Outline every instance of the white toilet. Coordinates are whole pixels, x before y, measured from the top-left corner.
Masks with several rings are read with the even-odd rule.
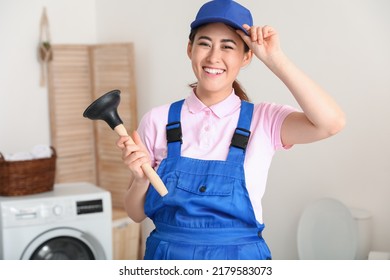
[[[297,235],[298,251],[299,259],[308,260],[341,260],[368,259],[371,242],[371,216],[368,211],[360,209],[350,209],[338,200],[330,198],[324,198],[311,203],[304,211],[299,222]]]

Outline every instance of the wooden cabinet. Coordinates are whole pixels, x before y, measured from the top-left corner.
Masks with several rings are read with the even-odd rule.
[[[140,235],[140,224],[134,222],[129,218],[124,210],[113,208],[113,220],[112,224],[113,236],[113,259],[118,260],[135,260],[140,259],[140,251],[141,247],[140,244],[141,240]]]

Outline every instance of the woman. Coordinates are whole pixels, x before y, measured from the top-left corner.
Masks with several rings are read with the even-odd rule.
[[[117,144],[123,151],[123,160],[132,172],[134,179],[125,197],[125,207],[130,217],[138,223],[148,216],[152,219],[156,227],[147,240],[145,259],[271,259],[271,254],[262,236],[263,227],[261,199],[264,193],[269,165],[276,150],[297,144],[314,142],[333,135],[342,129],[345,121],[343,112],[328,94],[294,65],[285,55],[280,47],[278,33],[270,26],[253,26],[251,12],[236,2],[228,0],[214,0],[202,6],[192,24],[187,50],[197,82],[193,84],[190,96],[183,100],[153,109],[144,116],[137,131],[133,133],[135,145],[127,144],[128,137],[121,137]],[[252,105],[236,80],[241,68],[249,64],[253,58],[259,59],[285,84],[303,111],[298,111],[288,106],[265,103]],[[155,168],[170,192],[164,197],[160,197],[150,184],[140,167],[148,161]]]

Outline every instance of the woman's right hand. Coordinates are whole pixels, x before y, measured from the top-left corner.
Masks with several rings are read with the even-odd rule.
[[[121,136],[117,142],[117,146],[122,150],[122,159],[124,163],[130,170],[134,174],[135,179],[148,180],[146,176],[141,167],[143,164],[151,162],[149,154],[146,147],[142,142],[138,133],[135,130],[132,134],[132,138],[134,142],[134,145],[131,140],[129,142],[130,136]]]

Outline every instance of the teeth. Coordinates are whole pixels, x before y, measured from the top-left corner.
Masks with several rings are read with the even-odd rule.
[[[221,69],[220,69],[204,68],[204,69],[207,73],[214,74],[221,74],[225,71]]]

